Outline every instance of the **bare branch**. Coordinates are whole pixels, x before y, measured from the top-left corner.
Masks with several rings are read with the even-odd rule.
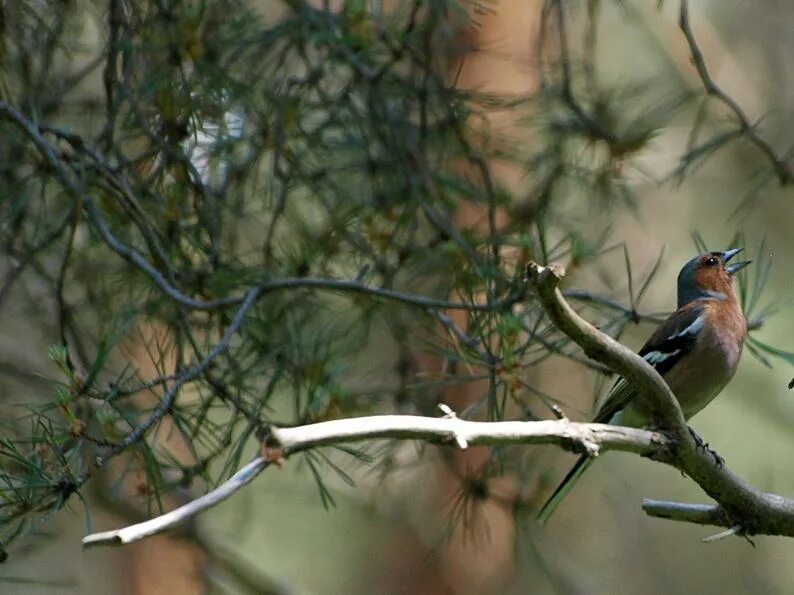
[[[162,532],[195,516],[201,512],[218,504],[232,495],[249,483],[270,464],[261,457],[257,457],[233,475],[230,479],[214,490],[170,512],[141,523],[118,530],[97,533],[86,536],[82,541],[83,545],[87,547],[98,545],[124,545]]]
[[[145,522],[117,530],[87,535],[82,542],[84,546],[127,544],[169,529],[221,502],[246,485],[267,467],[269,462],[278,462],[293,453],[320,446],[376,439],[415,439],[453,445],[463,448],[476,445],[554,444],[580,452],[587,452],[594,456],[606,450],[624,451],[650,457],[657,457],[670,446],[670,439],[658,432],[600,424],[588,424],[572,422],[566,419],[528,422],[477,422],[462,420],[451,414],[441,418],[400,415],[388,415],[336,420],[295,427],[272,428],[263,450],[266,456],[257,457],[218,488],[175,510]]]
[[[785,162],[784,157],[778,156],[774,149],[759,135],[738,103],[720,88],[711,77],[706,65],[705,60],[696,40],[689,22],[688,0],[680,0],[679,26],[684,34],[695,66],[704,88],[708,95],[715,97],[730,109],[736,118],[739,125],[739,131],[751,142],[760,149],[770,162],[781,186],[787,185],[792,179],[792,168]]]
[[[543,267],[531,262],[527,268],[527,276],[537,291],[547,313],[554,324],[582,348],[589,357],[607,366],[637,386],[659,419],[676,431],[686,427],[683,414],[674,395],[661,377],[652,366],[630,349],[600,331],[579,316],[570,306],[558,288],[559,283],[564,275],[564,269],[554,266]]]
[[[524,295],[516,294],[493,302],[489,304],[481,303],[456,302],[397,291],[381,287],[372,287],[360,282],[341,279],[333,279],[304,277],[282,279],[266,282],[258,286],[263,293],[284,289],[297,288],[312,288],[333,291],[344,291],[363,294],[392,300],[426,308],[434,308],[476,311],[496,311],[506,309],[520,300]]]
[[[645,513],[650,516],[664,519],[673,520],[705,525],[730,527],[732,524],[727,514],[718,505],[710,504],[692,504],[650,499],[644,499],[641,505]]]
[[[649,516],[671,520],[681,521],[704,525],[721,526],[729,527],[725,530],[702,539],[702,543],[712,543],[736,535],[743,537],[748,540],[751,545],[755,545],[746,534],[745,529],[741,524],[731,524],[730,516],[718,505],[690,504],[657,500],[643,499],[643,509]]]
[[[794,536],[794,500],[760,491],[729,471],[717,455],[701,445],[696,444],[688,429],[675,397],[659,374],[635,353],[598,330],[580,317],[564,299],[558,288],[565,271],[561,267],[551,266],[543,267],[531,262],[527,268],[527,276],[534,286],[548,315],[557,326],[583,349],[587,355],[613,369],[638,387],[640,394],[657,414],[674,441],[674,448],[655,458],[675,467],[690,477],[711,497],[718,502],[722,516],[709,517],[706,512],[681,505],[670,515],[677,515],[677,520],[688,520],[685,516],[698,510],[700,522],[730,527],[740,526],[742,536],[760,534]]]
[[[517,444],[556,444],[596,456],[603,450],[619,450],[647,456],[658,455],[662,445],[668,444],[668,439],[660,433],[602,424],[585,424],[564,420],[485,422],[467,421],[456,417],[434,418],[414,416],[386,415],[336,420],[291,428],[273,428],[268,439],[268,446],[277,447],[289,454],[310,448],[343,442],[352,442],[377,438],[412,439],[448,443],[461,439],[471,446],[482,445],[495,446]]]

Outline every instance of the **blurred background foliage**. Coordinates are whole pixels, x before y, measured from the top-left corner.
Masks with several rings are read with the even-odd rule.
[[[738,378],[693,424],[737,473],[764,490],[794,493],[787,456],[793,415],[787,391],[792,327],[787,290],[792,226],[790,35],[794,12],[787,3],[698,2],[687,15],[679,3],[413,0],[169,2],[8,0],[0,3],[0,420],[0,583],[4,592],[155,593],[232,592],[403,593],[558,592],[787,592],[791,540],[759,538],[755,550],[739,539],[703,546],[704,529],[644,519],[639,496],[701,501],[699,489],[670,469],[619,455],[606,457],[543,531],[534,524],[534,513],[570,457],[547,447],[453,450],[418,444],[378,443],[303,453],[182,531],[120,550],[80,552],[81,533],[134,522],[174,507],[223,481],[251,456],[268,424],[301,424],[347,416],[393,412],[438,415],[441,401],[472,420],[550,418],[552,405],[584,420],[613,378],[566,342],[522,291],[521,268],[528,259],[566,264],[568,297],[602,328],[636,348],[674,303],[675,273],[698,250],[745,246],[756,262],[741,281],[744,304],[754,330]],[[242,298],[254,286],[262,291],[250,304]],[[424,297],[456,307],[430,307]]]

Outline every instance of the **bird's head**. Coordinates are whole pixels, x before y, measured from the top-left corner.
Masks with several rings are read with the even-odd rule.
[[[679,308],[692,301],[705,298],[730,299],[735,299],[733,284],[733,275],[752,262],[745,261],[728,264],[731,259],[742,251],[742,247],[721,252],[707,252],[692,259],[684,265],[678,276],[678,304]]]

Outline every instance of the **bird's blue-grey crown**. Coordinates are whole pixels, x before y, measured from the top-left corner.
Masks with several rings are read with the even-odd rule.
[[[724,295],[705,288],[699,287],[697,283],[697,271],[703,264],[703,257],[709,255],[720,259],[721,263],[726,264],[735,256],[741,252],[744,248],[736,248],[721,252],[717,251],[699,255],[693,258],[684,265],[678,276],[678,309],[697,299],[711,298],[724,299]],[[751,261],[744,261],[725,266],[725,270],[732,275],[748,265]]]

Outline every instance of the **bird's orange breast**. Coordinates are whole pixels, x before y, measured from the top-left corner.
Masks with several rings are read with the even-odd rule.
[[[703,314],[709,318],[697,338],[692,352],[665,375],[665,379],[678,400],[686,418],[690,418],[706,406],[727,384],[735,374],[740,358],[746,333],[746,321],[737,303],[716,302],[712,307],[707,308]]]

